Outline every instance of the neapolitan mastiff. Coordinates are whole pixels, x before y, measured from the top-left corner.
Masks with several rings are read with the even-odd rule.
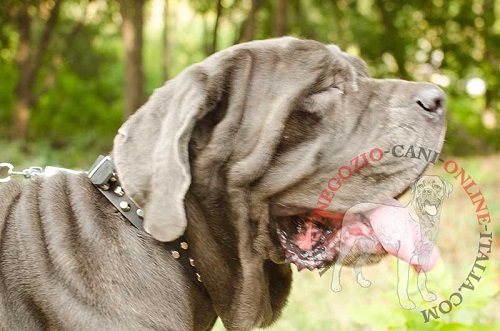
[[[432,84],[370,78],[361,60],[318,42],[287,37],[241,44],[220,52],[191,67],[155,91],[147,103],[120,128],[111,154],[124,191],[145,211],[144,222],[146,233],[133,227],[90,182],[87,176],[61,173],[49,178],[39,178],[30,183],[12,182],[3,187],[0,197],[1,242],[0,265],[0,326],[5,330],[209,330],[219,315],[228,330],[246,330],[270,324],[278,318],[289,294],[292,276],[290,262],[303,267],[320,251],[329,253],[320,266],[334,262],[337,254],[335,240],[336,224],[328,218],[311,218],[318,196],[328,178],[355,156],[374,147],[385,149],[401,142],[440,150],[445,132],[444,115],[444,93]],[[327,210],[333,213],[342,213],[358,202],[369,201],[379,202],[400,195],[429,165],[417,159],[384,159],[351,175]],[[174,240],[184,234],[206,290],[201,290],[186,274],[185,268],[169,254],[161,242]],[[302,250],[296,241],[304,239],[303,228],[316,230],[308,249]],[[377,258],[387,253],[382,249],[371,252]]]

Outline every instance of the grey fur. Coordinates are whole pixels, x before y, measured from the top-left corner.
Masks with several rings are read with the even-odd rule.
[[[376,80],[369,77],[362,61],[318,42],[281,38],[234,46],[192,66],[157,90],[146,104],[124,124],[116,138],[112,154],[124,189],[146,210],[145,225],[151,236],[137,231],[95,190],[84,176],[62,174],[28,184],[12,183],[3,188],[0,198],[1,245],[0,262],[0,322],[4,330],[209,330],[218,315],[228,330],[247,330],[268,325],[278,318],[290,292],[291,272],[289,265],[283,263],[283,254],[270,227],[269,201],[314,209],[318,195],[328,179],[353,157],[372,148],[403,142],[440,150],[445,131],[443,116],[424,114],[415,102],[415,94],[422,89],[439,90],[431,85],[392,80]],[[402,192],[428,166],[424,161],[410,160],[382,161],[352,176],[347,186],[338,192],[329,211],[343,211],[360,201],[379,201]],[[169,256],[157,240],[174,240],[184,231],[210,297],[203,295],[183,273],[181,266]],[[329,86],[343,86],[344,94]]]

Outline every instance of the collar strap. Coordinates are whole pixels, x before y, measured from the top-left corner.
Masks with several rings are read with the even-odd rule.
[[[89,171],[88,176],[92,183],[115,207],[126,219],[140,231],[144,231],[143,220],[144,216],[144,212],[132,198],[126,194],[121,186],[115,169],[111,157],[100,155]],[[190,278],[201,290],[206,291],[202,283],[201,275],[196,271],[194,259],[189,255],[189,246],[186,237],[182,236],[171,242],[163,242],[164,246],[168,249],[171,255],[175,260],[179,261]]]

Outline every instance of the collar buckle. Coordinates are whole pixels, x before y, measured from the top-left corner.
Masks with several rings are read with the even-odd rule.
[[[106,156],[100,155],[94,163],[88,173],[88,177],[95,186],[99,186],[109,185],[110,182],[116,182],[117,178],[114,170],[114,166],[112,160],[110,156]]]

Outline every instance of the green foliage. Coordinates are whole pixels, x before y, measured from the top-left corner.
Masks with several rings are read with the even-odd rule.
[[[119,60],[121,48],[118,26],[112,24],[112,9],[117,10],[113,6],[99,5],[90,8],[90,4],[78,1],[65,1],[57,24],[53,30],[54,35],[42,60],[42,65],[38,74],[34,90],[35,103],[31,113],[28,142],[13,144],[29,158],[29,154],[36,146],[42,154],[51,150],[65,151],[67,158],[62,164],[74,164],[73,156],[77,160],[87,153],[107,153],[111,148],[112,138],[123,120],[122,109],[122,66]],[[0,129],[3,134],[0,139],[7,138],[13,116],[14,92],[17,76],[15,58],[18,45],[15,27],[15,18],[8,15],[14,15],[20,4],[14,2],[6,4],[10,11],[4,12],[1,20],[5,22],[0,33],[9,42],[4,44],[0,52]],[[46,17],[33,17],[32,39],[35,44],[43,33]],[[41,7],[30,7],[32,11],[37,10],[41,13],[45,4],[50,6],[49,2],[38,1],[30,3]]]
[[[409,79],[433,81],[436,74],[443,76],[449,81],[444,88],[449,96],[448,131],[446,153],[462,155],[500,151],[500,130],[498,124],[488,129],[484,123],[485,112],[494,117],[499,116],[500,62],[500,1],[460,0],[447,1],[435,0],[424,3],[414,0],[404,2],[393,0],[345,0],[339,1],[289,0],[287,11],[287,23],[289,34],[335,44],[365,59],[374,77],[404,77]],[[39,97],[33,111],[29,137],[30,141],[46,140],[49,145],[58,148],[81,142],[83,150],[89,145],[107,146],[121,120],[123,77],[119,8],[117,1],[105,1],[65,0],[58,23],[37,79],[35,91]],[[187,66],[204,58],[213,30],[217,2],[177,0],[170,2],[169,27],[169,76],[174,76]],[[14,87],[18,76],[15,66],[18,38],[13,14],[22,2],[8,0],[0,11],[0,130],[5,133],[0,139],[6,139],[12,122]],[[144,53],[147,95],[163,83],[161,67],[162,47],[162,26],[148,21],[148,17],[158,16],[157,10],[159,1],[151,0],[148,4]],[[223,10],[219,25],[219,48],[227,47],[235,41],[250,9],[250,2],[227,0],[222,2]],[[275,2],[266,0],[256,14],[255,39],[271,38],[275,19]],[[487,89],[484,95],[472,97],[466,93],[466,82],[473,77],[480,77],[487,83]],[[34,39],[39,38],[47,18],[42,16],[34,20],[33,29]],[[43,7],[51,1],[30,1],[32,10]],[[93,135],[99,142],[91,141]]]

